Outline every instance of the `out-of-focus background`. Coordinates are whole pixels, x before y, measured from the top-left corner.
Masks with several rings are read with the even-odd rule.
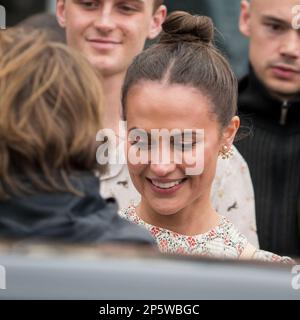
[[[26,18],[34,14],[43,12],[48,11],[55,12],[55,6],[56,0],[0,0],[0,4],[6,8],[7,22],[7,27],[12,26],[16,24]]]
[[[169,9],[169,11],[178,10],[184,10],[196,14],[201,14],[210,16],[213,20],[219,32],[216,41],[219,47],[229,59],[238,77],[243,76],[247,70],[247,40],[239,33],[238,24],[240,4],[240,0],[165,0],[165,3]],[[2,5],[6,8],[7,18],[7,27],[12,26],[34,14],[44,12],[55,13],[55,8],[56,0],[0,0],[0,5]]]

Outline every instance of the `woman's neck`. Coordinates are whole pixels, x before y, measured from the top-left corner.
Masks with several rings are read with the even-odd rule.
[[[179,234],[191,236],[197,235],[205,233],[220,224],[220,217],[211,204],[210,198],[210,194],[202,196],[186,207],[174,214],[166,215],[161,214],[152,209],[144,198],[142,198],[141,202],[137,208],[137,215],[147,223],[156,226],[173,231]]]

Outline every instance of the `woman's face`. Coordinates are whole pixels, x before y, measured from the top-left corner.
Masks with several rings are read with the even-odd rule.
[[[172,215],[192,206],[197,206],[197,202],[203,197],[210,198],[210,189],[215,175],[217,158],[222,145],[220,126],[212,112],[212,102],[199,90],[189,86],[164,84],[157,82],[144,81],[130,88],[127,98],[126,112],[128,135],[132,137],[128,139],[127,150],[128,165],[132,181],[142,197],[142,201],[154,211],[162,215]],[[170,132],[176,128],[176,138],[172,139],[169,145],[162,139],[155,140],[153,134],[156,129]],[[144,159],[143,163],[132,163],[132,158],[134,154]],[[170,159],[162,159],[162,153],[170,151]],[[192,129],[193,135],[187,134],[184,140],[180,133],[185,131],[190,134]],[[193,175],[187,169],[195,168]],[[196,135],[197,130],[205,135]],[[154,140],[150,143],[151,132]],[[148,140],[145,136],[146,131],[148,135]]]

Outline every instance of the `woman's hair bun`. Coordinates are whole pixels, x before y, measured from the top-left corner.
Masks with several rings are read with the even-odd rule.
[[[184,11],[175,11],[169,15],[165,21],[162,26],[163,30],[160,38],[159,43],[166,43],[189,42],[201,42],[209,44],[213,41],[214,35],[214,27],[212,19],[206,16],[202,16],[192,15]]]

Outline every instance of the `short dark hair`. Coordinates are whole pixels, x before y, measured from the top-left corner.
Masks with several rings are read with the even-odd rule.
[[[194,87],[205,93],[213,104],[213,108],[212,113],[216,115],[217,119],[220,124],[222,129],[229,125],[230,121],[237,111],[237,80],[228,62],[213,44],[214,30],[214,26],[210,18],[203,16],[194,16],[186,12],[181,11],[177,11],[170,14],[163,25],[163,31],[158,44],[149,48],[137,56],[127,71],[122,91],[123,116],[126,120],[126,101],[130,88],[142,81],[158,81],[166,80],[171,84],[180,84]]]

